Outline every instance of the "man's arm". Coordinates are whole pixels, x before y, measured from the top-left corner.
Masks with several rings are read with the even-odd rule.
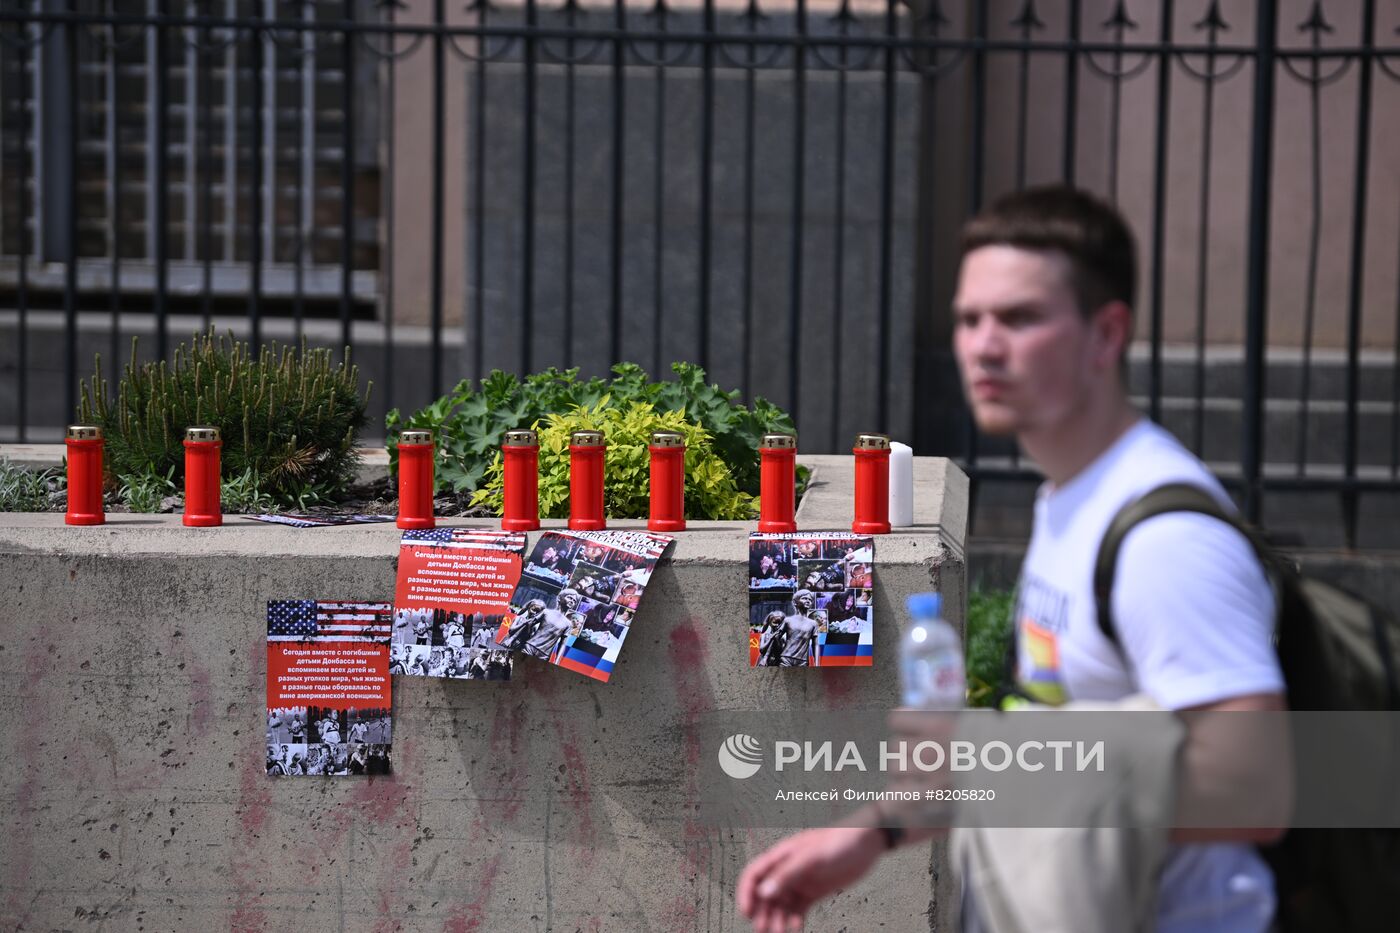
[[[1222,841],[1267,844],[1278,840],[1286,830],[1292,810],[1294,792],[1291,743],[1285,715],[1287,707],[1283,694],[1269,693],[1241,696],[1181,711],[1187,725],[1178,780],[1178,820],[1196,822],[1235,822],[1246,824],[1238,828],[1178,828],[1171,833],[1173,843]]]
[[[1112,603],[1115,632],[1139,690],[1183,716],[1187,728],[1178,776],[1179,809],[1191,820],[1218,825],[1238,819],[1246,828],[1174,830],[1173,841],[1267,841],[1280,835],[1292,810],[1292,756],[1286,728],[1284,686],[1272,639],[1275,620],[1275,596],[1250,543],[1235,529],[1216,519],[1192,513],[1168,513],[1143,522],[1126,535],[1119,557]]]

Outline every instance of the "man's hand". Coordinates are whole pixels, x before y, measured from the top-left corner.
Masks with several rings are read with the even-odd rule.
[[[748,864],[739,878],[737,889],[737,902],[740,911],[753,922],[755,933],[783,933],[801,929],[807,912],[815,902],[853,884],[867,873],[886,849],[880,831],[870,827],[838,827],[808,830],[781,841]]]

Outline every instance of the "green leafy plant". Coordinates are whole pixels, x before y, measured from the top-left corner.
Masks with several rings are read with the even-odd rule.
[[[179,491],[174,480],[174,467],[172,466],[162,475],[157,473],[152,469],[118,476],[119,487],[118,494],[119,498],[126,503],[133,513],[155,513],[161,510],[163,500],[168,497],[177,495]]]
[[[176,349],[172,363],[128,364],[113,396],[102,376],[100,355],[91,379],[83,384],[78,419],[104,428],[108,471],[117,476],[183,476],[185,427],[212,424],[220,429],[223,443],[221,460],[223,479],[236,481],[251,474],[259,480],[259,492],[285,503],[294,491],[312,487],[339,492],[354,480],[357,457],[353,443],[364,421],[368,390],[360,394],[358,370],[346,362],[333,366],[330,350],[264,345],[256,355],[230,336],[216,337],[212,331]],[[132,359],[136,359],[137,341],[133,338]]]
[[[974,587],[969,596],[966,632],[966,666],[968,685],[968,701],[970,706],[990,706],[1006,679],[1006,660],[1012,634],[1014,592]]]
[[[28,512],[56,510],[61,507],[50,498],[50,493],[66,488],[66,477],[62,472],[50,469],[35,471],[19,466],[4,458],[0,458],[0,511]]]
[[[249,513],[254,514],[272,511],[277,504],[271,495],[263,491],[260,477],[250,468],[237,476],[225,479],[221,482],[220,503],[222,511],[233,513]]]
[[[436,482],[441,489],[467,493],[477,489],[498,452],[506,430],[532,426],[549,415],[594,408],[625,410],[637,403],[649,405],[657,412],[683,412],[685,421],[705,429],[712,448],[728,469],[738,490],[752,496],[759,493],[759,448],[764,432],[793,432],[791,416],[763,398],[755,399],[751,409],[741,404],[739,391],[726,392],[705,381],[705,370],[691,363],[672,363],[673,381],[652,381],[646,371],[634,363],[620,363],[612,367],[610,379],[579,380],[577,368],[562,371],[552,368],[521,379],[498,370],[481,380],[479,388],[464,379],[448,394],[405,419],[396,408],[386,415],[392,466],[396,470],[397,447],[394,437],[400,429],[433,430],[437,442]],[[805,485],[809,471],[798,467],[799,492]]]
[[[675,431],[685,436],[686,511],[689,518],[731,520],[750,518],[754,509],[754,497],[738,489],[731,472],[717,452],[707,429],[688,421],[680,411],[661,412],[647,402],[633,402],[625,408],[612,407],[606,395],[590,407],[576,407],[567,413],[547,415],[539,424],[540,456],[539,500],[541,517],[554,518],[566,517],[569,510],[569,438],[577,430],[602,430],[606,436],[605,473],[605,511],[611,517],[634,518],[647,516],[649,500],[649,446],[651,433],[658,430]],[[498,450],[486,472],[483,484],[472,497],[472,505],[488,505],[499,513],[503,505],[503,460]]]

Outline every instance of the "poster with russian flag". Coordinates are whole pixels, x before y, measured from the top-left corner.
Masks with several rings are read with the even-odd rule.
[[[497,631],[497,644],[603,682],[609,681],[652,573],[673,537],[642,531],[543,532],[526,561],[518,585],[510,599],[510,613]]]
[[[751,667],[873,667],[873,537],[840,532],[807,532],[787,534],[750,534],[748,639]]]

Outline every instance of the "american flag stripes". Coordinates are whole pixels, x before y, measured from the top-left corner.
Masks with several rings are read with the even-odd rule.
[[[274,600],[267,603],[268,641],[311,641],[320,643],[341,642],[365,642],[388,643],[392,625],[392,604],[380,602],[340,602],[309,600]]]
[[[484,529],[462,528],[436,528],[432,529],[405,531],[401,540],[401,545],[408,546],[415,545],[467,549],[523,551],[526,544],[526,534],[518,532],[507,532]]]

